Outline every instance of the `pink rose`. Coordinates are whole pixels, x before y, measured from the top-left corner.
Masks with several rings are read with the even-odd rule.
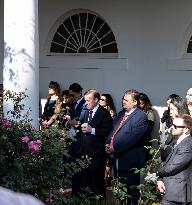
[[[71,120],[71,116],[69,115],[64,115],[63,119],[66,120]]]
[[[22,138],[21,136],[21,141],[26,143],[30,142],[28,141],[30,140],[28,136],[23,136]]]
[[[28,146],[31,153],[35,153],[40,151],[40,146],[35,142],[37,141],[32,141],[28,143]]]
[[[3,119],[2,121],[2,125],[5,129],[6,128],[11,124],[9,120],[5,119]]]
[[[41,140],[37,140],[34,142],[38,145],[42,145],[42,141]]]

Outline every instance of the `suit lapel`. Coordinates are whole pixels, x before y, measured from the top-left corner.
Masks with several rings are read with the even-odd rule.
[[[123,123],[120,129],[119,130],[130,121],[130,120],[137,112],[138,108],[136,108],[127,118]],[[122,119],[122,118],[121,117],[121,119]]]
[[[186,143],[186,142],[188,139],[188,137],[187,137],[181,141],[176,147],[172,149],[172,151],[168,156],[165,162],[166,164],[170,159],[170,158],[174,156],[177,152],[177,150],[178,150],[181,145],[182,147],[182,144]],[[191,137],[190,135],[189,137]]]
[[[90,123],[90,125],[94,125],[96,122],[100,117],[101,107],[99,106],[94,115]]]
[[[118,129],[119,124],[120,124],[122,119],[125,114],[125,112],[123,112],[121,116],[118,120],[113,130],[113,135],[118,128],[117,134],[121,129],[122,127],[126,125],[129,121],[137,112],[138,108],[136,108],[127,118],[123,123],[122,126]]]
[[[178,148],[173,149],[173,147],[171,152],[167,157],[165,163],[167,163],[170,159],[175,152],[176,154],[176,149]]]
[[[84,115],[83,122],[87,122],[88,120],[89,110],[86,110]]]

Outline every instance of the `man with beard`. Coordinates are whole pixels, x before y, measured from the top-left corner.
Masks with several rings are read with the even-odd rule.
[[[191,204],[192,200],[192,138],[190,134],[192,127],[192,118],[186,114],[179,117],[176,117],[173,121],[172,131],[172,135],[177,139],[176,143],[172,151],[167,158],[165,162],[163,162],[158,170],[157,174],[162,180],[157,180],[157,189],[163,196],[161,203],[161,205],[184,205]]]

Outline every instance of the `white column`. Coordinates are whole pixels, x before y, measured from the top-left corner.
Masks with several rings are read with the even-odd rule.
[[[25,99],[24,103],[25,105],[25,111],[30,107],[32,111],[30,117],[33,121],[32,122],[33,126],[38,127],[39,105],[39,47],[38,24],[38,0],[4,0],[4,62],[3,79],[4,89],[13,91],[18,92],[25,91],[27,88],[26,94],[30,97]],[[4,102],[4,113],[6,117],[7,111],[11,109],[13,105],[9,104],[11,103]]]

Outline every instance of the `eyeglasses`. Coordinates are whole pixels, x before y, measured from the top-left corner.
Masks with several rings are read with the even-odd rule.
[[[107,100],[103,98],[99,99],[102,101],[106,101]]]
[[[175,129],[180,128],[187,128],[184,126],[180,126],[173,124],[173,126]]]

